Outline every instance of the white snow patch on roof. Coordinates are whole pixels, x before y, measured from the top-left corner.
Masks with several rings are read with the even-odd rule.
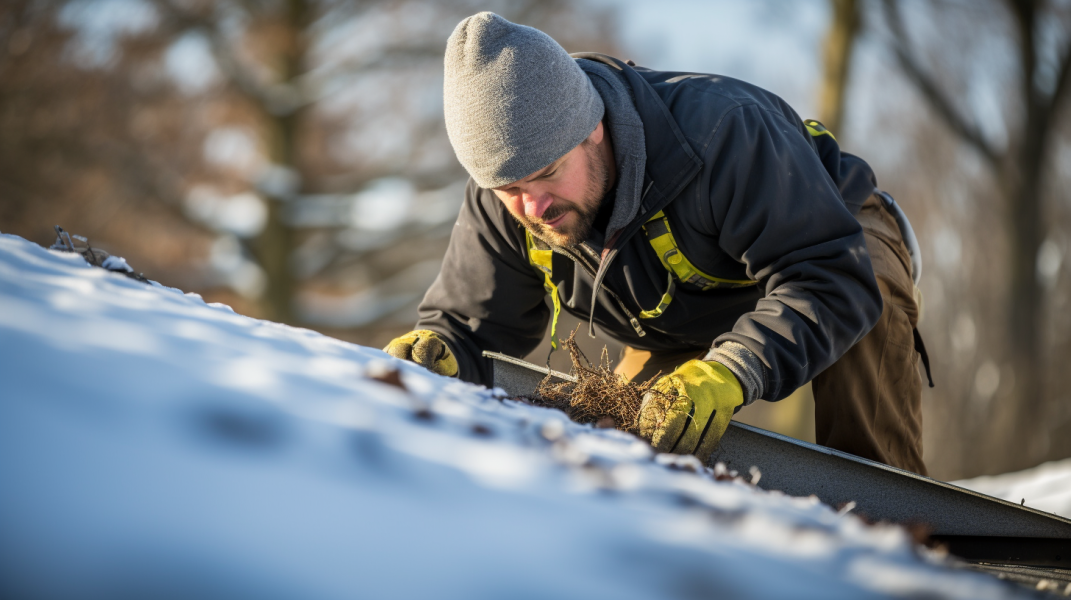
[[[955,485],[1016,503],[1024,503],[1029,507],[1071,518],[1071,458],[1063,460],[1048,462],[1033,468],[1015,472],[992,476],[985,476],[952,482]]]
[[[878,598],[912,596],[983,599],[1017,597],[1025,592],[993,578],[959,569],[913,545],[900,527],[871,526],[811,499],[764,492],[740,480],[716,481],[709,469],[687,472],[694,460],[657,455],[633,436],[570,423],[561,412],[536,408],[390,358],[379,350],[352,345],[309,331],[243,317],[192,295],[87,266],[8,234],[0,237],[0,596],[65,598],[236,597],[332,599],[337,598]],[[399,369],[406,390],[367,377],[385,366]]]

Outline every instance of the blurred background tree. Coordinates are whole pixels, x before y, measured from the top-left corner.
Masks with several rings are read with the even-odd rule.
[[[913,199],[929,247],[924,247],[931,269],[924,269],[928,319],[923,331],[940,365],[940,391],[930,394],[929,421],[942,427],[927,439],[942,468],[954,473],[996,472],[1021,468],[1071,454],[1071,409],[1065,365],[1067,361],[1066,286],[1067,213],[1066,174],[1067,124],[1066,120],[1068,67],[1071,56],[1071,7],[1064,2],[896,3],[885,1],[870,12],[873,32],[883,46],[892,79],[880,84],[905,90],[895,127],[906,127],[915,140],[915,151],[901,156],[898,178],[888,184],[892,192]]]
[[[8,187],[0,219],[4,230],[44,243],[52,236],[51,224],[59,223],[122,255],[156,279],[234,306],[239,312],[292,324],[312,325],[369,345],[381,345],[413,320],[416,303],[435,276],[460,203],[465,174],[452,155],[441,118],[442,54],[447,36],[461,18],[485,8],[545,30],[567,45],[614,52],[609,10],[561,1],[473,2],[469,1],[191,0],[27,0],[2,6],[4,57],[0,104],[4,127],[0,184]],[[160,246],[169,239],[174,256],[165,271]],[[145,212],[161,213],[159,223],[145,221]]]
[[[184,182],[206,176],[201,154],[201,136],[183,123],[197,123],[203,111],[184,97],[156,64],[169,43],[149,36],[129,37],[120,53],[114,37],[90,41],[68,26],[78,13],[67,5],[29,0],[15,0],[0,7],[0,229],[41,242],[50,242],[52,224],[63,224],[88,233],[98,242],[123,241],[117,248],[134,258],[138,267],[173,285],[193,285],[193,264],[204,259],[212,232],[184,218],[182,206]],[[115,35],[146,27],[147,14],[134,12]]]
[[[920,329],[930,350],[937,388],[924,391],[926,460],[935,476],[945,479],[1000,472],[1071,454],[1071,317],[1069,169],[1071,146],[1067,109],[1071,5],[1065,0],[911,0],[705,1],[376,0],[11,0],[0,5],[0,229],[48,245],[57,223],[124,257],[152,279],[231,305],[239,312],[312,328],[375,348],[412,326],[419,300],[436,275],[457,212],[465,177],[449,146],[441,119],[442,51],[452,27],[464,16],[486,9],[546,31],[571,51],[603,51],[655,69],[713,72],[748,80],[785,97],[801,115],[826,122],[846,150],[864,157],[911,218],[923,246],[925,314]],[[784,402],[749,406],[738,418],[803,438],[813,435],[813,403],[805,389]],[[592,358],[603,344],[579,335]],[[546,342],[528,358],[542,363],[549,348]]]
[[[992,446],[1006,448],[1015,443],[1027,444],[1027,452],[989,452],[992,461],[1002,469],[1026,468],[1044,455],[1053,437],[1071,439],[1071,428],[1052,432],[1052,405],[1067,404],[1065,383],[1052,382],[1051,371],[1060,368],[1066,360],[1051,360],[1058,349],[1044,334],[1053,321],[1046,314],[1048,292],[1064,252],[1058,241],[1060,227],[1048,225],[1055,212],[1046,206],[1047,192],[1058,184],[1055,170],[1059,109],[1067,105],[1071,63],[1071,9],[1066,2],[1019,0],[968,5],[936,4],[928,15],[941,36],[910,35],[920,29],[909,27],[897,2],[883,0],[883,15],[897,63],[932,114],[955,139],[981,159],[985,184],[991,186],[998,206],[978,206],[995,210],[1003,226],[986,237],[1004,237],[1003,282],[989,292],[1003,297],[1003,315],[987,315],[985,330],[1000,330],[989,359],[1003,361],[1009,383],[1007,393],[1014,401],[989,413],[997,420],[981,432]],[[999,87],[986,114],[969,105],[970,88],[996,82]],[[993,386],[987,380],[999,382],[999,371],[993,367],[977,372],[975,389]],[[990,61],[985,48],[1001,47],[1002,63]]]

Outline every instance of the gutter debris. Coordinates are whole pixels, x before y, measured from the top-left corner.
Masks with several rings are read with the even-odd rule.
[[[563,410],[573,421],[584,424],[595,424],[597,428],[614,428],[633,434],[638,432],[639,410],[644,396],[659,377],[660,373],[645,382],[639,383],[631,382],[613,372],[607,350],[604,345],[598,365],[593,365],[582,352],[575,340],[578,326],[562,344],[569,354],[571,363],[570,379],[556,378],[550,370],[533,392],[524,399],[534,405]]]
[[[57,239],[48,249],[53,250],[80,254],[89,265],[122,274],[132,279],[149,284],[149,280],[141,273],[137,273],[127,263],[124,258],[112,255],[101,249],[91,247],[87,238],[83,236],[70,234],[57,224],[54,228],[57,234]]]
[[[814,496],[829,506],[848,510],[869,522],[894,522],[917,534],[928,531],[930,544],[944,546],[951,554],[976,565],[987,564],[1042,568],[1054,575],[1071,571],[1071,520],[815,444],[808,443],[732,420],[721,443],[706,465],[747,474],[752,466],[761,469],[761,479],[753,477],[758,487],[795,496]],[[566,398],[574,390],[598,390],[608,371],[608,363],[577,370],[577,376],[557,372],[500,353],[484,352],[494,363],[494,386],[503,389],[510,397],[536,404],[543,390],[561,390]],[[595,402],[582,395],[579,407],[572,406],[576,398],[570,397],[567,409],[562,407],[564,400],[543,400],[544,405],[563,409],[568,415],[579,414],[590,423],[607,415],[607,398]],[[583,378],[595,380],[581,387]]]

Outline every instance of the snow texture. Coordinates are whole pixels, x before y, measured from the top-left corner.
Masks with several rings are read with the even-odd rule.
[[[955,485],[1016,503],[1023,503],[1029,507],[1059,515],[1066,518],[1071,518],[1071,458],[1058,461],[1048,462],[1033,468],[1021,471],[993,476],[985,476],[952,482]]]
[[[133,272],[133,270],[127,263],[124,258],[115,256],[108,256],[103,262],[101,266],[107,270],[123,272]]]
[[[647,444],[627,434],[573,424],[561,413],[501,398],[501,393],[437,376],[375,350],[341,342],[310,331],[239,316],[224,305],[205,304],[200,297],[87,266],[79,255],[49,251],[12,235],[0,235],[0,596],[23,598],[654,598],[1008,598],[1027,593],[988,576],[967,571],[913,545],[902,528],[870,525],[809,499],[764,492],[739,479],[719,482],[693,458],[654,454]],[[397,368],[406,390],[371,378]]]

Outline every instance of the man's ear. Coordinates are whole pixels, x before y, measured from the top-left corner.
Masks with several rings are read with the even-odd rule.
[[[593,144],[600,144],[603,140],[605,136],[605,129],[604,125],[602,121],[600,121],[595,128],[592,133],[588,136],[587,141]]]

